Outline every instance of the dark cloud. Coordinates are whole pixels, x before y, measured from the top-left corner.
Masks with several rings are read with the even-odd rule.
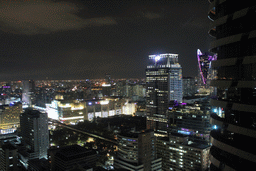
[[[207,15],[209,5],[207,1],[195,0],[191,1],[185,0],[163,0],[159,1],[151,0],[121,1],[113,0],[109,1],[105,0],[82,1],[70,0],[51,0],[10,0],[0,2],[0,33],[1,37],[0,46],[0,56],[2,59],[0,65],[0,80],[7,80],[34,79],[43,79],[46,77],[56,79],[102,78],[106,72],[111,74],[113,78],[132,77],[145,77],[145,70],[148,60],[148,55],[158,53],[179,53],[179,61],[183,68],[183,76],[195,76],[197,73],[196,51],[199,47],[203,52],[207,50],[209,45],[208,26],[209,22]]]
[[[77,7],[76,4],[68,2],[55,2],[48,0],[20,1],[2,1],[0,4],[0,21],[1,25],[0,29],[4,31],[13,33],[22,34],[32,35],[37,34],[43,34],[60,31],[73,30],[80,29],[85,27],[109,25],[116,24],[116,22],[113,18],[106,16],[102,17],[88,18],[89,19],[79,17],[75,14],[79,12],[80,8]]]

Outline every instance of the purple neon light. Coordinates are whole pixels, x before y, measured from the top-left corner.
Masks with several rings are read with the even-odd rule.
[[[200,71],[201,76],[204,84],[206,84],[206,79],[203,74],[201,66],[205,65],[204,64],[203,62],[201,65],[200,60],[200,56],[202,56],[203,55],[201,51],[199,50],[201,49],[197,49],[197,55],[198,63]],[[208,61],[210,62],[214,60],[217,60],[217,56],[215,55],[211,56],[208,56]]]
[[[203,53],[199,50],[201,49],[197,49],[197,53],[198,63],[200,71],[201,76],[204,84],[206,84],[206,81],[203,75],[203,73],[201,67],[200,61],[200,57],[202,54]]]

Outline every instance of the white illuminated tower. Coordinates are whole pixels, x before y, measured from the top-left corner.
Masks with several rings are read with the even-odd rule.
[[[182,102],[182,68],[178,61],[178,54],[173,54],[167,53],[169,54],[149,55],[149,64],[146,70],[147,94],[147,129],[154,129],[156,134],[157,133],[164,135],[167,135],[167,111],[170,100],[175,100],[180,103]]]

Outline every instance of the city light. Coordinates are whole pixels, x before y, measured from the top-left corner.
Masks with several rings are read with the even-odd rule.
[[[100,104],[103,105],[109,104],[109,101],[107,100],[103,100],[105,101],[100,101]]]
[[[155,61],[159,61],[161,58],[159,55],[155,57]]]
[[[217,125],[213,125],[212,128],[216,130],[218,128]]]

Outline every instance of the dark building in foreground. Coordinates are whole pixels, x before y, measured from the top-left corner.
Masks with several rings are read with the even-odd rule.
[[[20,119],[21,139],[23,147],[23,148],[19,150],[19,157],[20,155],[22,165],[27,169],[31,160],[36,159],[40,160],[41,159],[47,159],[47,151],[49,147],[49,139],[48,124],[48,120],[47,113],[42,113],[39,111],[32,108],[27,108],[24,113],[20,114]]]
[[[211,99],[210,103],[213,108],[213,112],[211,115],[211,123],[215,129],[211,131],[211,140],[212,146],[210,151],[211,171],[218,170],[250,170],[256,166],[256,150],[255,146],[256,140],[256,62],[256,24],[254,20],[256,16],[256,1],[251,1],[235,2],[231,0],[210,0],[210,8],[208,16],[212,22],[209,34],[217,39],[210,44],[210,51],[218,55],[217,60],[212,62],[212,67],[217,68],[217,78],[211,81],[211,86],[217,87],[217,98]]]
[[[49,157],[51,161],[51,170],[59,171],[63,171],[70,170],[78,168],[94,168],[96,164],[97,158],[97,154],[95,150],[88,150],[78,145],[74,145],[70,146],[66,146],[58,149],[49,150]]]
[[[1,144],[0,145],[0,170],[3,171],[14,171],[18,170],[18,150],[14,145],[9,142]]]

